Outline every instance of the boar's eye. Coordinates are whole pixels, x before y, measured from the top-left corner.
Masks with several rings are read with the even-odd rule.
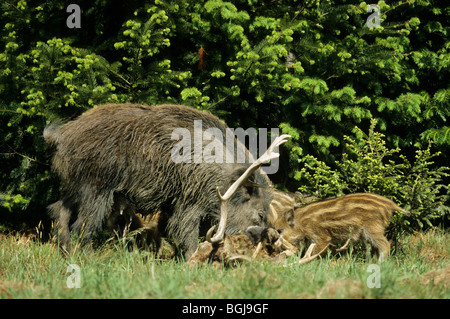
[[[258,214],[258,218],[259,217],[261,222],[266,222],[266,215],[264,211],[260,211]]]

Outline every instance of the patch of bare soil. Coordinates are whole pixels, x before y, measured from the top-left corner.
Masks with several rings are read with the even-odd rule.
[[[286,255],[276,254],[274,245],[279,236],[277,231],[270,228],[266,235],[266,239],[255,246],[249,238],[245,235],[231,235],[225,234],[224,239],[220,243],[214,244],[208,241],[199,244],[197,249],[187,262],[191,266],[211,263],[216,267],[220,267],[221,265],[232,266],[237,262],[242,261],[251,261],[257,258],[263,258],[270,259],[274,261],[279,261]]]

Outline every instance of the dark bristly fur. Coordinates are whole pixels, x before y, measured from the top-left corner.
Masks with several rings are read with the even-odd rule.
[[[347,241],[354,242],[361,240],[371,245],[381,260],[389,255],[389,243],[384,234],[390,218],[394,210],[407,213],[392,201],[382,196],[369,193],[355,193],[332,199],[315,202],[296,209],[293,213],[289,213],[281,217],[283,219],[278,223],[286,225],[281,234],[282,238],[298,248],[302,245],[316,244],[313,253],[322,252],[326,247],[331,246],[338,248],[344,245]]]
[[[163,211],[159,226],[161,233],[175,239],[188,257],[196,250],[198,235],[204,235],[207,229],[217,222],[220,215],[220,203],[216,193],[217,186],[223,193],[245,170],[250,164],[224,163],[175,163],[171,157],[171,150],[180,141],[170,139],[174,129],[185,128],[189,130],[194,141],[194,120],[202,120],[203,131],[209,128],[218,128],[225,139],[227,126],[213,115],[180,105],[167,105],[153,106],[129,104],[99,106],[86,112],[76,119],[60,126],[50,125],[44,132],[45,141],[54,146],[56,150],[53,160],[53,168],[63,182],[64,194],[59,201],[49,206],[49,213],[54,219],[61,244],[69,248],[70,230],[81,234],[85,245],[90,246],[92,233],[103,227],[108,217],[114,218],[123,214],[131,216],[137,211],[145,215]],[[241,187],[228,203],[229,211],[227,232],[231,234],[241,232],[253,225],[265,226],[271,198],[271,189],[252,186]],[[259,170],[251,178],[251,182],[266,186],[270,184],[268,177]],[[203,141],[202,149],[211,141]],[[191,152],[195,149],[193,140]]]

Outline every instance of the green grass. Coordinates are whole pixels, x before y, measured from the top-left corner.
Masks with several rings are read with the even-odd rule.
[[[149,252],[136,250],[130,251],[117,242],[111,242],[90,254],[86,254],[80,251],[76,252],[69,258],[65,258],[53,244],[40,242],[21,235],[0,235],[0,298],[270,298],[450,298],[450,233],[440,230],[434,230],[407,236],[402,239],[402,249],[380,265],[380,288],[369,288],[367,284],[368,277],[373,273],[368,268],[371,262],[365,260],[362,253],[323,258],[304,265],[294,264],[300,257],[292,257],[287,260],[295,265],[286,267],[283,263],[276,263],[265,260],[244,263],[233,268],[215,267],[211,265],[190,267],[185,263],[170,259],[157,259]],[[71,274],[66,271],[69,264],[79,265],[81,272],[81,288],[67,288],[67,279]]]

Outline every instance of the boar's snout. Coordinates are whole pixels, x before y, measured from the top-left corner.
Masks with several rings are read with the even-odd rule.
[[[262,241],[263,235],[266,228],[261,226],[249,226],[245,232],[243,233],[248,237],[249,237],[252,242],[253,245],[255,245],[260,242]]]

